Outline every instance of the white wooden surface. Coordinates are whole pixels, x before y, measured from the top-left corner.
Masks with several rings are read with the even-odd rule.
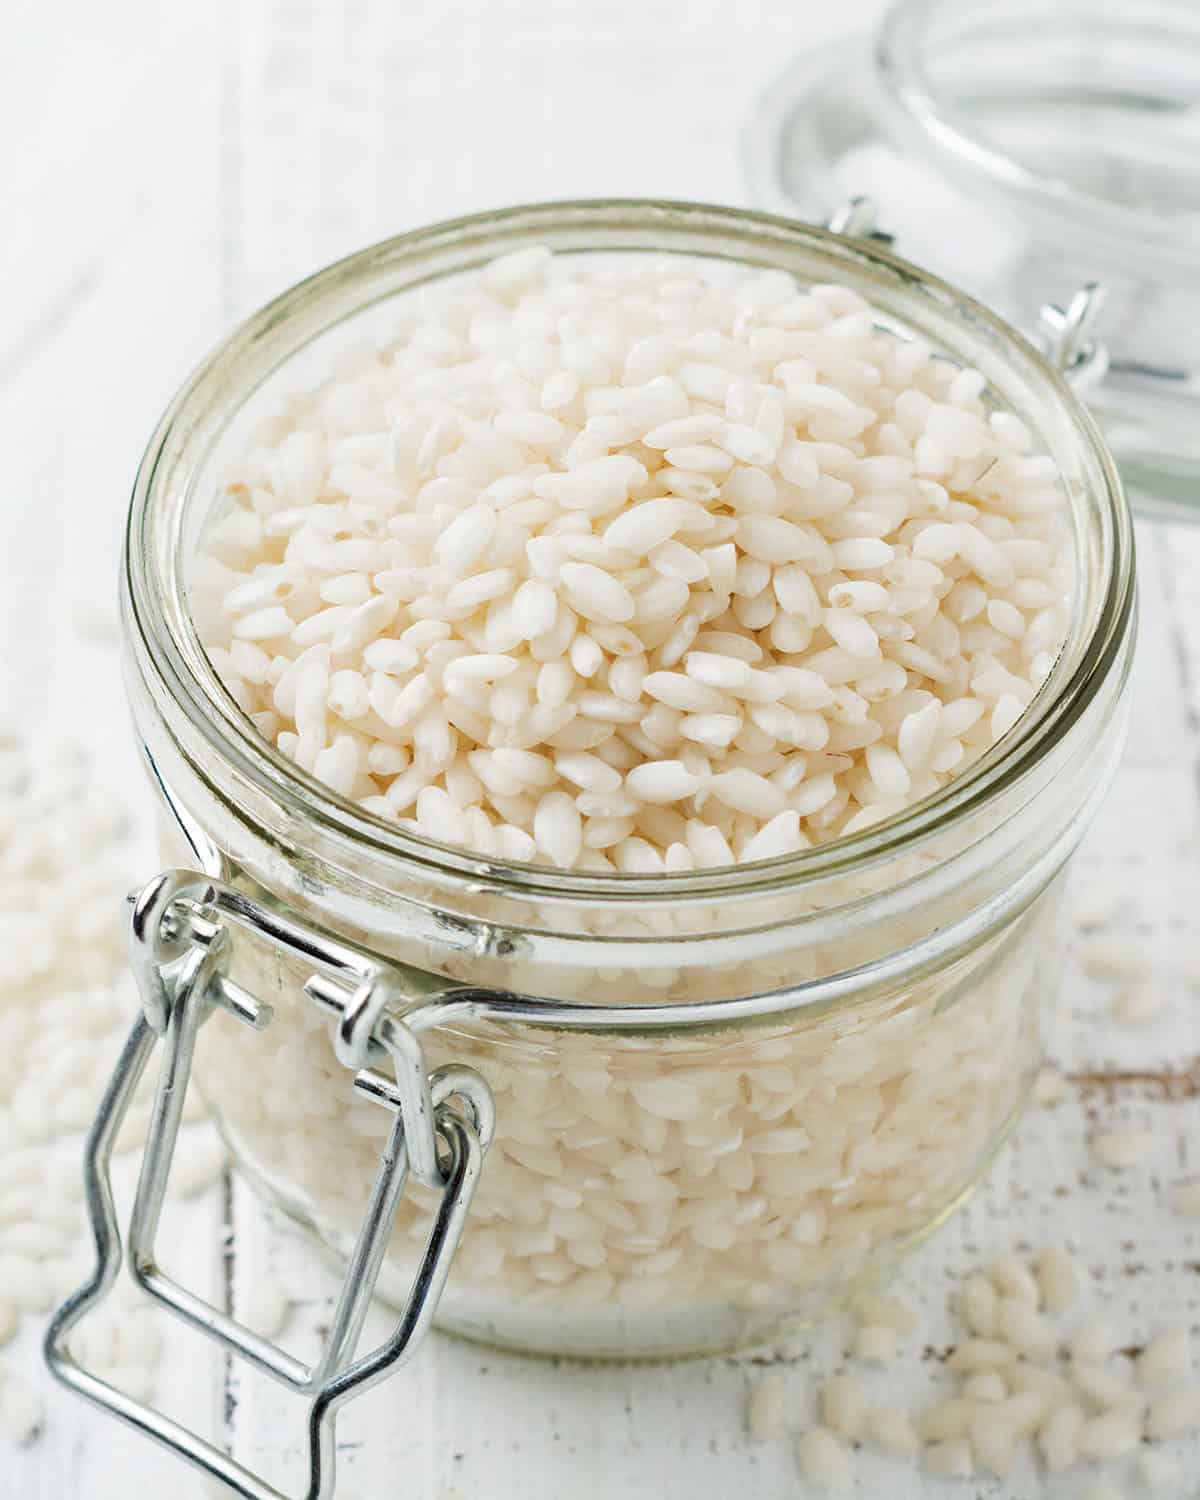
[[[92,744],[115,791],[147,812],[148,797],[133,772],[114,648],[106,637],[122,508],[143,439],[178,379],[234,319],[312,267],[390,231],[508,201],[611,193],[743,201],[735,138],[752,96],[788,55],[818,37],[869,21],[877,1],[618,0],[587,7],[522,0],[450,0],[424,6],[368,0],[198,0],[164,7],[149,0],[9,0],[0,59],[0,181],[5,187],[0,273],[0,700],[39,727],[70,730]],[[904,1295],[927,1309],[930,1348],[946,1343],[945,1292],[959,1272],[999,1250],[1055,1239],[1078,1250],[1128,1342],[1165,1323],[1200,1324],[1200,1228],[1169,1214],[1169,1185],[1200,1168],[1197,870],[1200,745],[1200,532],[1141,528],[1143,619],[1132,742],[1116,788],[1079,862],[1080,883],[1117,882],[1125,893],[1116,928],[1141,940],[1173,1002],[1165,1018],[1139,1032],[1120,1032],[1104,1019],[1105,992],[1072,969],[1054,1052],[1075,1078],[1066,1104],[1028,1117],[979,1196],[903,1274]],[[340,1497],[483,1500],[766,1499],[802,1493],[790,1444],[751,1448],[742,1435],[743,1394],[766,1362],[792,1364],[798,1419],[810,1413],[814,1376],[837,1358],[842,1331],[832,1327],[789,1349],[665,1368],[597,1370],[496,1356],[435,1336],[417,1363],[347,1414]],[[273,1278],[298,1300],[287,1338],[301,1350],[328,1312],[333,1283],[327,1269],[234,1182],[178,1215],[170,1235],[192,1280],[245,1310],[256,1278]],[[0,1447],[0,1500],[126,1500],[129,1495],[199,1497],[199,1483],[48,1386],[47,1434],[25,1451]],[[296,1489],[302,1412],[261,1382],[228,1380],[222,1361],[187,1337],[172,1339],[163,1385],[170,1404]],[[1045,1487],[1028,1471],[1007,1482],[933,1486],[903,1464],[861,1461],[862,1497],[1079,1495],[1080,1479]],[[1117,1177],[1089,1165],[1085,1138],[1099,1123],[1149,1125],[1157,1143],[1146,1167]],[[908,1360],[901,1383],[910,1402],[935,1387],[936,1360]],[[36,1349],[26,1337],[11,1359],[36,1375]],[[145,868],[149,849],[134,840],[130,867]]]

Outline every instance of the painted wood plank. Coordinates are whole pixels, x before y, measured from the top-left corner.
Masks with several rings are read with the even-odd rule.
[[[138,451],[172,385],[229,320],[319,263],[397,228],[506,201],[610,192],[739,200],[735,137],[752,94],[784,55],[815,35],[866,20],[873,3],[808,12],[759,0],[731,23],[728,5],[623,1],[582,11],[515,0],[454,0],[439,8],[270,0],[186,12],[138,1],[121,7],[48,6],[30,30],[31,46],[0,61],[0,138],[35,141],[17,163],[0,301],[0,424],[16,457],[0,512],[1,555],[23,557],[0,593],[0,639],[38,642],[0,663],[4,699],[61,726],[84,721],[112,784],[148,805],[132,771],[112,645],[80,642],[77,621],[105,610],[119,518]],[[1173,1321],[1200,1328],[1200,1231],[1166,1210],[1171,1182],[1200,1170],[1200,1105],[1168,1096],[1163,1082],[1200,1055],[1197,1013],[1197,725],[1200,720],[1200,541],[1192,531],[1141,528],[1143,624],[1129,752],[1115,790],[1079,860],[1079,878],[1122,885],[1121,929],[1143,942],[1172,1001],[1166,1016],[1140,1032],[1116,1031],[1104,1018],[1107,991],[1072,968],[1053,1049],[1075,1080],[1063,1105],[1029,1115],[980,1194],[903,1272],[904,1295],[925,1310],[931,1347],[949,1338],[944,1298],[956,1275],[983,1256],[1053,1238],[1075,1247],[1127,1338]],[[500,1356],[436,1335],[412,1366],[347,1413],[342,1500],[408,1492],[425,1500],[607,1500],[614,1494],[683,1500],[801,1493],[790,1445],[748,1446],[740,1423],[745,1392],[770,1360],[791,1369],[798,1419],[809,1418],[816,1374],[837,1361],[842,1329],[832,1324],[786,1349],[662,1368],[597,1368]],[[169,1463],[65,1398],[52,1397],[45,1439],[21,1453],[0,1452],[0,1500],[123,1500],[135,1490],[190,1499],[201,1492]],[[277,1225],[239,1181],[232,1187],[234,1308],[252,1304],[255,1283],[276,1278],[297,1300],[285,1337],[301,1350],[328,1317],[337,1277],[305,1241]],[[238,1378],[228,1433],[242,1459],[296,1477],[299,1405],[268,1385]],[[167,1398],[202,1423],[225,1418],[223,1366],[185,1333],[169,1344]],[[223,1202],[215,1195],[187,1208],[173,1233],[194,1252],[188,1271],[219,1296],[223,1286]],[[1094,1168],[1085,1144],[1092,1130],[1116,1122],[1152,1128],[1156,1144],[1146,1168],[1118,1176]],[[916,1500],[928,1487],[902,1465],[864,1458],[858,1493]],[[1020,1472],[1011,1483],[938,1487],[948,1497],[1063,1495]],[[935,1359],[875,1379],[882,1399],[937,1385]],[[29,1342],[9,1354],[14,1366],[37,1369]]]

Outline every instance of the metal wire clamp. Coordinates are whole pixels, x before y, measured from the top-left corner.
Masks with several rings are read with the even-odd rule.
[[[864,195],[855,195],[843,201],[827,220],[825,226],[830,232],[854,239],[871,240],[890,247],[896,237],[879,226],[877,205],[873,199]]]
[[[284,1493],[181,1424],[134,1400],[78,1364],[68,1348],[71,1331],[113,1288],[124,1256],[109,1172],[114,1142],[153,1051],[161,1040],[163,1053],[128,1234],[127,1267],[141,1289],[195,1329],[300,1395],[307,1396],[310,1475],[304,1500],[330,1500],[335,1486],[335,1421],[340,1408],[407,1361],[428,1331],[461,1235],[495,1122],[492,1098],[486,1082],[470,1068],[448,1066],[428,1075],[418,1038],[388,1010],[388,1001],[412,996],[399,971],[247,898],[231,886],[189,871],[166,871],[131,896],[130,956],[142,1003],[87,1138],[84,1163],[85,1198],[97,1258],[92,1276],[57,1310],[44,1341],[46,1364],[61,1383],[186,1460],[245,1500],[288,1500]],[[323,1349],[313,1365],[305,1364],[175,1282],[157,1266],[154,1249],[199,1029],[218,1006],[257,1031],[269,1026],[272,1012],[227,976],[231,928],[248,928],[290,956],[314,967],[303,993],[335,1018],[335,1050],[361,1093],[393,1110],[394,1117]],[[443,1194],[407,1301],[393,1335],[368,1354],[355,1358],[359,1339],[409,1173]],[[365,1065],[386,1058],[394,1062],[395,1080]]]
[[[1051,361],[1070,381],[1077,391],[1084,394],[1104,379],[1109,367],[1108,349],[1094,334],[1106,297],[1105,289],[1099,281],[1089,281],[1074,294],[1065,308],[1053,303],[1043,304],[1039,312],[1039,330],[1042,347]]]

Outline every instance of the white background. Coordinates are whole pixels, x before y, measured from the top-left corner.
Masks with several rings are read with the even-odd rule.
[[[613,194],[745,202],[736,142],[755,95],[799,48],[871,21],[875,0],[609,0],[590,6],[520,0],[219,0],[186,4],[8,0],[0,58],[0,453],[0,692],[19,718],[73,733],[94,748],[115,791],[145,817],[151,799],[136,774],[124,721],[116,652],[107,636],[121,514],[142,443],[177,381],[236,319],[310,269],[373,239],[438,218],[521,200]],[[1169,1185],[1200,1165],[1195,917],[1200,691],[1200,537],[1185,529],[1141,528],[1143,625],[1132,738],[1123,773],[1079,862],[1080,884],[1118,883],[1123,893],[1117,929],[1140,939],[1172,1001],[1167,1017],[1141,1032],[1121,1032],[1104,1020],[1105,991],[1072,971],[1054,1050],[1073,1077],[1068,1103],[1029,1116],[977,1200],[909,1265],[902,1294],[929,1310],[921,1341],[944,1347],[946,1291],[978,1259],[1052,1239],[1071,1245],[1092,1270],[1092,1296],[1131,1343],[1161,1325],[1200,1317],[1200,1231],[1169,1214]],[[494,1356],[435,1336],[416,1363],[347,1418],[341,1496],[479,1500],[764,1499],[803,1494],[790,1444],[751,1448],[741,1430],[744,1393],[773,1353],[651,1369],[589,1369]],[[21,1453],[0,1446],[2,1500],[193,1500],[200,1482],[49,1389],[47,1434]],[[307,1247],[271,1226],[238,1184],[189,1208],[172,1231],[195,1284],[218,1292],[230,1267],[236,1309],[259,1277],[274,1277],[298,1302],[287,1337],[300,1350],[327,1313],[332,1280]],[[297,1492],[303,1411],[270,1388],[238,1385],[227,1402],[222,1362],[188,1337],[172,1340],[166,1383],[174,1404]],[[1006,1483],[934,1484],[895,1460],[860,1462],[860,1494],[871,1498],[1080,1495],[1079,1475],[1045,1488],[1029,1470]],[[1145,1167],[1116,1176],[1090,1164],[1085,1139],[1100,1124],[1152,1127],[1157,1143]],[[778,1357],[791,1372],[797,1422],[809,1419],[814,1381],[837,1361],[843,1330],[832,1326]],[[917,1356],[879,1386],[911,1405],[936,1388],[937,1360]],[[12,1357],[33,1373],[31,1344]]]

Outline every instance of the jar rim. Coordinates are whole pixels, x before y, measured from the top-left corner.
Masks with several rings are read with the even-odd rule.
[[[1105,239],[1118,250],[1135,250],[1140,261],[1155,260],[1192,271],[1200,248],[1200,219],[1187,212],[1173,213],[1143,202],[1127,207],[1017,159],[973,126],[969,112],[957,107],[935,85],[925,61],[931,33],[943,16],[969,29],[978,7],[991,27],[1020,23],[1021,15],[1008,16],[990,0],[983,6],[964,5],[961,0],[896,0],[885,13],[874,36],[874,70],[894,120],[926,150],[971,179],[972,191],[978,191],[981,177],[1028,208],[1051,213],[1062,225]],[[1135,14],[1098,15],[1093,3],[1058,5],[1049,11],[1037,0],[1031,0],[1039,25],[1090,38],[1103,26],[1125,28],[1141,42],[1152,41],[1174,54],[1190,40],[1200,47],[1200,18],[1188,0],[1152,0],[1153,16],[1140,6]]]
[[[282,293],[235,328],[184,383],[152,435],[134,483],[122,573],[122,620],[140,672],[158,698],[178,705],[209,754],[233,764],[243,784],[320,826],[335,842],[478,889],[503,888],[535,899],[700,902],[824,880],[912,850],[950,821],[965,820],[1026,776],[1083,714],[1117,662],[1131,629],[1134,605],[1133,530],[1119,476],[1095,423],[1062,376],[1026,338],[986,306],[870,240],[857,240],[759,211],[663,200],[615,199],[548,202],[466,216],[393,236],[327,266]],[[728,243],[728,259],[770,265],[771,257],[804,251],[836,273],[875,277],[922,295],[948,327],[962,324],[1015,365],[1066,422],[1091,475],[1090,496],[1071,495],[1080,575],[1085,552],[1098,565],[1102,592],[1084,621],[1084,577],[1078,578],[1069,634],[1049,676],[1014,729],[971,766],[931,795],[856,835],[772,859],[684,873],[584,872],[485,858],[386,823],[300,770],[262,736],[229,696],[206,657],[187,609],[180,517],[186,498],[173,473],[205,414],[220,403],[241,363],[253,364],[315,301],[339,300],[356,313],[388,297],[388,291],[354,301],[388,267],[412,267],[452,246],[458,257],[454,273],[552,235],[566,236],[568,250],[639,248],[720,258],[713,249],[692,250],[688,240],[714,236]],[[624,234],[631,243],[590,246],[588,238],[606,231]],[[174,502],[174,528],[162,528]]]

